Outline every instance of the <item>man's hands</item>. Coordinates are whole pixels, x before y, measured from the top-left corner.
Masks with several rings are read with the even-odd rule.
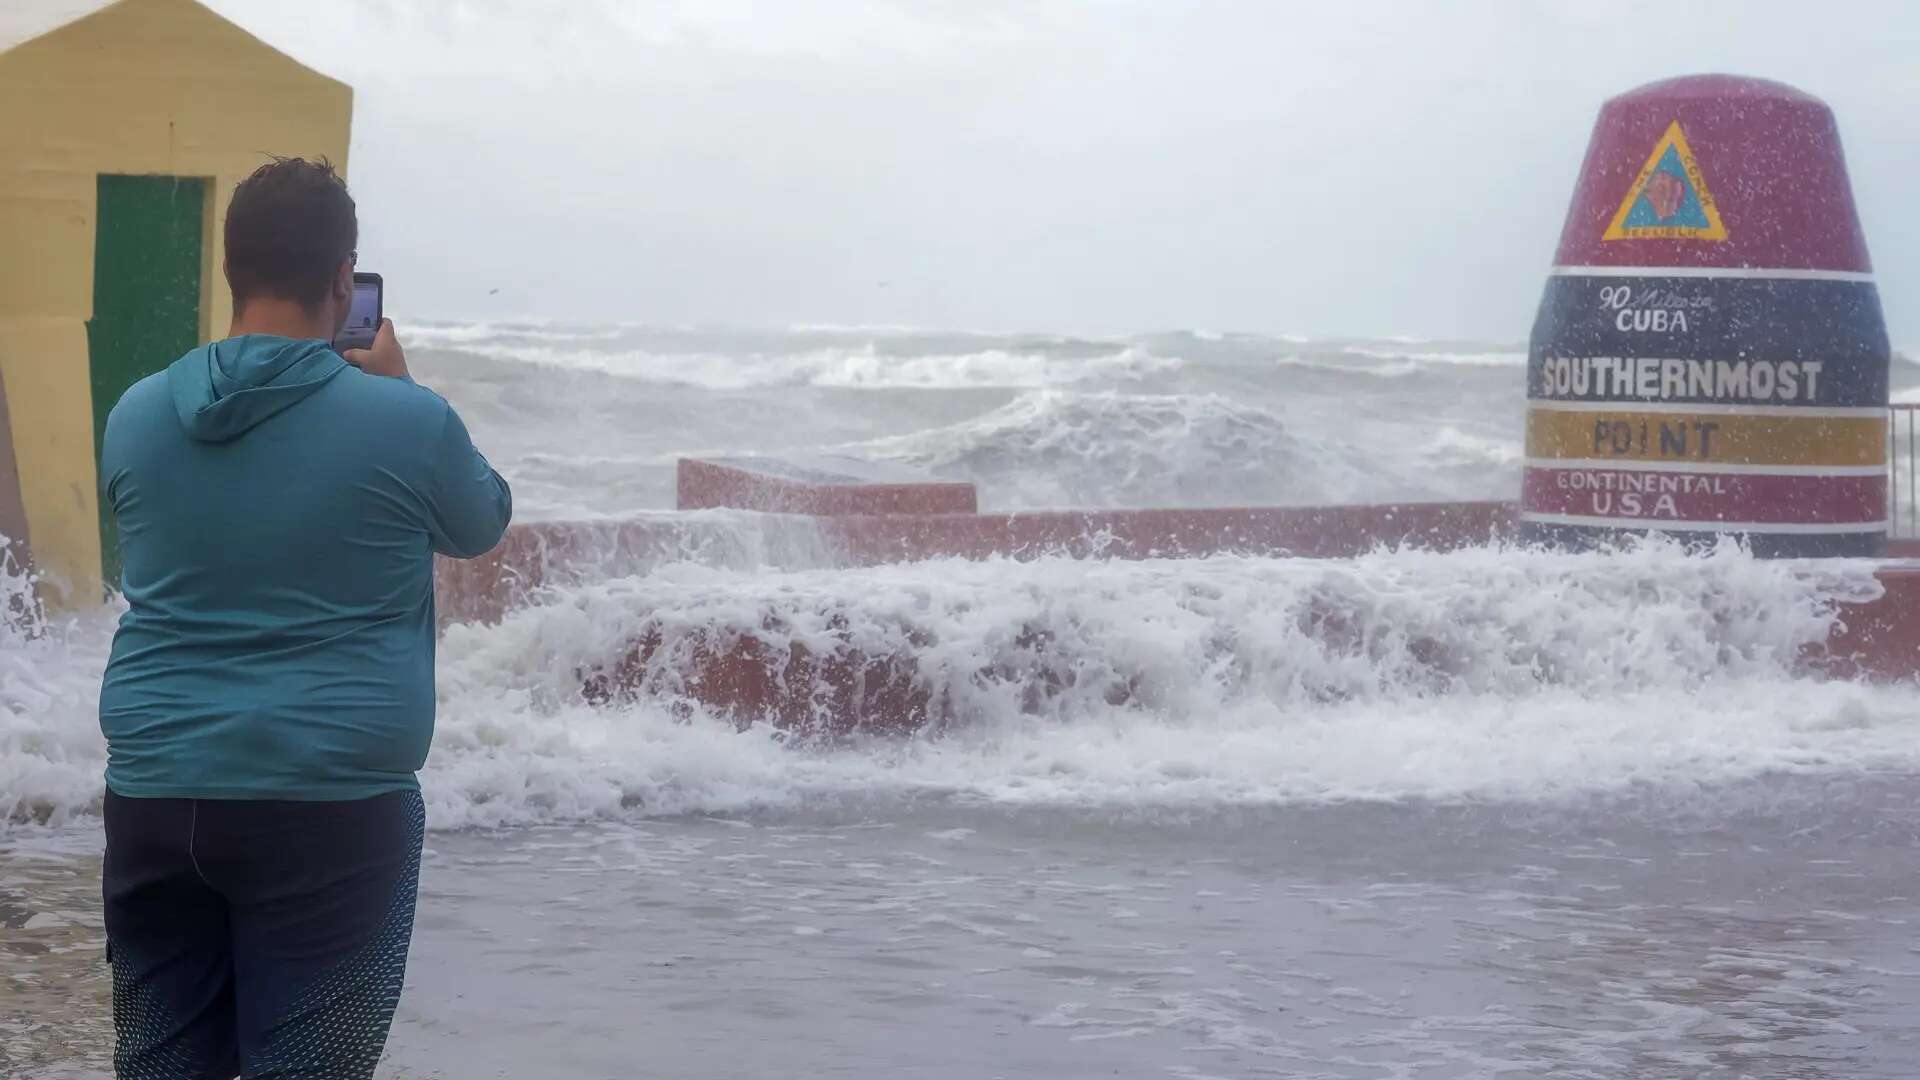
[[[399,343],[391,320],[383,318],[370,349],[350,349],[341,353],[344,359],[369,374],[392,377],[409,377],[403,350]]]

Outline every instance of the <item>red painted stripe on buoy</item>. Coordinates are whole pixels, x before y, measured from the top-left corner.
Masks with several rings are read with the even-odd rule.
[[[1529,468],[1524,478],[1524,504],[1530,514],[1618,518],[1620,526],[1662,525],[1671,522],[1736,522],[1761,525],[1813,522],[1837,525],[1882,523],[1886,517],[1886,476],[1740,475],[1605,468]]]
[[[1642,87],[1605,102],[1595,126],[1555,260],[1561,266],[1703,267],[1870,272],[1871,264],[1850,189],[1838,132],[1831,110],[1819,100],[1787,86],[1763,80],[1715,75],[1675,79]]]

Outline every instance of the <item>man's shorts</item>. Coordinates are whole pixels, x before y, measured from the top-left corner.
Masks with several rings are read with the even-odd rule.
[[[419,792],[404,791],[348,802],[241,801],[127,798],[108,792],[104,812],[107,841],[103,885],[116,1036],[115,1069],[121,1080],[248,1077],[347,1080],[373,1076],[401,991],[412,928],[425,815]]]

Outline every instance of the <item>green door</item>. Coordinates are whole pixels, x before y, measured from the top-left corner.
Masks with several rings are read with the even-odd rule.
[[[97,184],[97,224],[93,316],[88,325],[96,462],[109,412],[131,384],[166,367],[200,342],[200,291],[206,182],[202,179],[161,176],[100,175]],[[104,581],[116,588],[120,574],[117,534],[104,497],[99,508]]]

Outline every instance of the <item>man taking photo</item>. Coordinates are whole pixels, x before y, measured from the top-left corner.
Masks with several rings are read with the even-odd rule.
[[[100,458],[102,493],[118,527],[126,604],[100,694],[101,724],[108,741],[104,894],[119,1077],[370,1078],[400,995],[411,930],[425,816],[416,778],[431,741],[435,711],[433,557],[483,555],[499,541],[512,515],[509,487],[474,448],[464,425],[446,401],[412,381],[391,323],[383,321],[372,349],[339,354],[329,345],[350,311],[358,234],[355,204],[331,166],[292,159],[266,164],[237,187],[223,228],[234,315],[229,337],[193,351],[130,389],[109,415]]]

